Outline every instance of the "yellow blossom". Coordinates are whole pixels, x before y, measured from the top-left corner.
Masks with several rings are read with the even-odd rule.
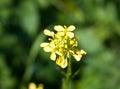
[[[75,53],[73,55],[76,60],[79,61],[81,60],[83,54],[87,54],[86,53],[84,50],[80,50]]]
[[[43,84],[39,84],[37,88],[37,85],[35,83],[31,82],[28,87],[28,89],[44,89],[44,85]]]
[[[44,34],[50,36],[54,36],[54,32],[50,31],[47,29],[45,29],[44,32]]]
[[[74,33],[72,32],[75,28],[76,27],[72,25],[67,28],[66,26],[62,27],[61,25],[56,25],[58,26],[54,26],[54,29],[59,32],[60,35],[61,33],[62,37],[65,33],[68,37],[73,38],[74,37]]]
[[[39,84],[37,89],[44,89],[44,85],[43,84]]]
[[[65,68],[67,65],[67,59],[64,58],[64,56],[59,56],[56,61],[56,64],[62,67],[63,68]]]
[[[35,83],[31,83],[30,82],[29,87],[28,89],[36,89],[37,87]]]
[[[87,53],[83,50],[80,50],[76,47],[78,47],[78,41],[76,37],[74,37],[74,33],[73,32],[71,32],[75,30],[75,26],[71,25],[68,27],[64,26],[64,27],[60,25],[56,25],[55,27],[54,25],[54,28],[56,32],[56,33],[53,32],[49,30],[45,29],[44,32],[45,35],[50,36],[49,41],[51,42],[45,42],[40,44],[40,47],[43,47],[44,51],[47,52],[51,52],[50,59],[57,62],[56,63],[56,64],[63,68],[66,68],[67,67],[69,58],[72,56],[77,60],[75,61],[80,61],[81,57],[85,54]]]

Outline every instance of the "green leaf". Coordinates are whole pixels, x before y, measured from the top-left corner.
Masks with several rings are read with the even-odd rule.
[[[80,39],[79,40],[79,44],[80,48],[84,49],[87,53],[95,53],[101,51],[103,48],[101,42],[100,43],[99,39],[97,39],[95,35],[90,29],[86,29],[80,30],[81,29],[76,29],[75,33],[77,37],[78,35]]]
[[[26,1],[22,3],[21,2],[20,9],[19,17],[20,19],[20,24],[24,31],[32,37],[32,36],[36,35],[38,29],[39,21],[40,17],[39,19],[37,8],[35,4],[36,3],[34,3],[31,1]]]

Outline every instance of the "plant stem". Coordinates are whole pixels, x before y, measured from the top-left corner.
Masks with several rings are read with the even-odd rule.
[[[71,71],[72,73],[71,66],[71,57],[69,60],[68,67],[67,71],[66,78],[67,89],[70,89],[70,83],[71,79],[70,81],[71,77],[70,79],[71,75]]]
[[[63,84],[62,89],[70,89],[70,84],[72,71],[71,66],[71,59],[70,57],[69,61],[66,73],[65,78],[63,81]]]

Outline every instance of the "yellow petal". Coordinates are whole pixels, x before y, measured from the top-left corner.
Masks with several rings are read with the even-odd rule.
[[[45,29],[44,32],[44,34],[49,36],[50,34],[51,36],[51,32],[47,29]]]
[[[49,43],[45,42],[43,43],[42,44],[41,42],[40,47],[44,47],[48,46]]]
[[[39,84],[37,89],[44,89],[44,85],[43,84]]]
[[[76,60],[76,61],[80,61],[82,57],[82,55],[77,55],[75,54],[73,55]]]
[[[56,55],[57,54],[61,56],[63,56],[61,55],[63,54],[58,51],[56,51]]]
[[[68,31],[72,31],[75,30],[75,26],[72,25],[67,28]]]
[[[77,47],[78,46],[78,42],[76,41],[73,45]]]
[[[56,59],[56,55],[53,51],[50,56],[51,60],[55,61]]]
[[[45,52],[51,52],[52,50],[52,48],[48,46],[47,46],[43,48]]]
[[[63,59],[65,58],[63,56],[61,56],[59,57],[58,58],[56,61],[56,64],[63,68],[66,68],[67,66],[67,59]]]
[[[35,83],[31,83],[30,82],[29,87],[28,89],[36,89],[37,87]]]
[[[45,35],[50,36],[54,36],[54,32],[50,31],[47,29],[45,29],[44,32]]]
[[[64,32],[59,32],[55,35],[61,36],[64,36]]]
[[[67,32],[67,36],[70,38],[73,38],[74,37],[74,33],[72,32]]]
[[[74,41],[72,40],[70,40],[70,45],[73,45],[74,43]]]
[[[82,53],[80,54],[88,54],[83,50],[79,51]]]
[[[60,67],[65,68],[67,67],[67,59],[64,59],[63,65]]]
[[[73,40],[70,40],[70,45],[76,46],[77,47],[78,46],[78,42]]]
[[[55,27],[54,25],[54,29],[57,31],[64,31],[64,27],[60,25],[56,25]]]
[[[50,42],[49,45],[51,48],[55,48],[55,43],[54,42]]]

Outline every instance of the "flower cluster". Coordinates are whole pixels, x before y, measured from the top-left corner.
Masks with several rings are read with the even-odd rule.
[[[68,64],[69,60],[69,59],[72,55],[76,60],[76,61],[80,61],[81,58],[83,54],[87,54],[86,53],[84,50],[80,50],[76,47],[78,47],[78,41],[76,37],[75,37],[73,32],[71,31],[75,30],[75,26],[71,25],[68,27],[64,26],[64,27],[60,25],[56,25],[55,27],[54,25],[54,29],[56,32],[55,34],[54,32],[47,29],[44,30],[44,34],[50,37],[48,40],[49,40],[49,42],[45,42],[40,44],[40,47],[44,47],[43,48],[45,52],[51,52],[50,59],[57,62],[55,63],[63,68],[66,68]]]

